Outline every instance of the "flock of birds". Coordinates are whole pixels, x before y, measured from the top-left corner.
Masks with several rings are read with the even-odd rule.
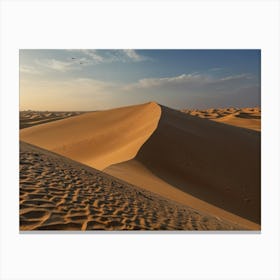
[[[79,58],[73,57],[72,56],[72,60],[77,60]],[[87,62],[84,62],[80,61],[79,64],[85,64]]]

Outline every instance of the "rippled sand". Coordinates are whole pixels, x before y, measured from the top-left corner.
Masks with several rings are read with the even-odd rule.
[[[229,230],[244,229],[237,225],[195,210],[129,184],[104,173],[61,156],[39,148],[26,143],[21,143],[20,148],[20,230],[27,230]]]

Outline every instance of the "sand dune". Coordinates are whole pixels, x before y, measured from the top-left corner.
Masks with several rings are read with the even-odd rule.
[[[79,116],[61,120],[21,130],[20,135],[21,140],[44,148],[53,151],[101,170],[112,164],[125,161],[135,157],[138,151],[143,144],[150,136],[156,128],[160,117],[160,107],[155,103],[151,102],[146,104],[133,106],[98,112],[86,113]]]
[[[228,108],[218,109],[196,110],[182,110],[182,112],[189,114],[193,116],[197,116],[201,118],[206,118],[215,121],[224,123],[235,126],[252,129],[252,130],[261,131],[261,109],[258,107],[254,107],[252,108]]]
[[[20,136],[22,140],[55,152],[96,168],[105,171],[134,184],[201,211],[237,223],[242,227],[253,229],[260,229],[260,133],[256,131],[232,126],[180,112],[151,102],[146,104],[133,106],[100,112],[90,113],[21,130]],[[214,109],[206,114],[219,114]],[[234,110],[230,110],[229,114],[234,114]]]
[[[41,124],[66,118],[74,116],[76,116],[83,113],[84,112],[58,112],[38,111],[33,111],[27,110],[29,111],[21,111],[20,114],[20,128],[26,128],[32,126]]]
[[[224,221],[218,218],[205,214],[152,193],[133,186],[94,169],[68,159],[64,157],[25,143],[21,143],[20,148],[20,230],[27,230],[228,230],[245,229],[238,225]]]
[[[183,114],[177,111],[162,106],[162,112],[158,127],[148,141],[143,145],[136,158],[151,170],[156,175],[180,189],[188,193],[205,201],[256,223],[260,223],[260,133],[254,131],[231,126]]]

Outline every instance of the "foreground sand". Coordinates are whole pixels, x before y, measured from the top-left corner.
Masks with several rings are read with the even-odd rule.
[[[221,123],[178,111],[150,102],[150,103],[99,112],[90,113],[21,130],[20,136],[21,140],[55,152],[108,173],[137,186],[200,211],[227,220],[243,228],[258,230],[260,226],[260,132]]]
[[[228,230],[245,229],[238,225],[224,221],[222,219],[205,214],[152,193],[126,183],[89,167],[60,156],[25,143],[21,143],[20,148],[20,230],[27,230],[184,230]]]

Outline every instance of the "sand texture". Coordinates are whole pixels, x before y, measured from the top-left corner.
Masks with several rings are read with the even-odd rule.
[[[20,114],[20,128],[26,128],[32,126],[41,124],[66,118],[79,115],[80,114],[82,114],[82,112],[59,112],[39,111],[33,111],[29,110],[27,111],[21,111]]]
[[[182,112],[165,107],[153,102],[98,112],[87,113],[73,117],[23,129],[19,132],[21,140],[54,152],[112,175],[143,189],[172,201],[201,213],[206,213],[243,228],[259,230],[261,222],[260,193],[260,145],[261,135],[258,129],[249,129],[230,124],[221,123],[227,118],[234,122],[239,119],[252,121],[249,115],[256,115],[256,119],[260,122],[260,110],[247,108],[238,112],[233,108],[215,118],[210,119],[190,113]],[[209,114],[219,114],[213,109]]]
[[[21,143],[20,148],[20,230],[27,230],[228,230],[245,229],[238,225],[224,221],[222,219],[205,214],[152,193],[136,187],[99,171],[61,156],[25,143]]]

